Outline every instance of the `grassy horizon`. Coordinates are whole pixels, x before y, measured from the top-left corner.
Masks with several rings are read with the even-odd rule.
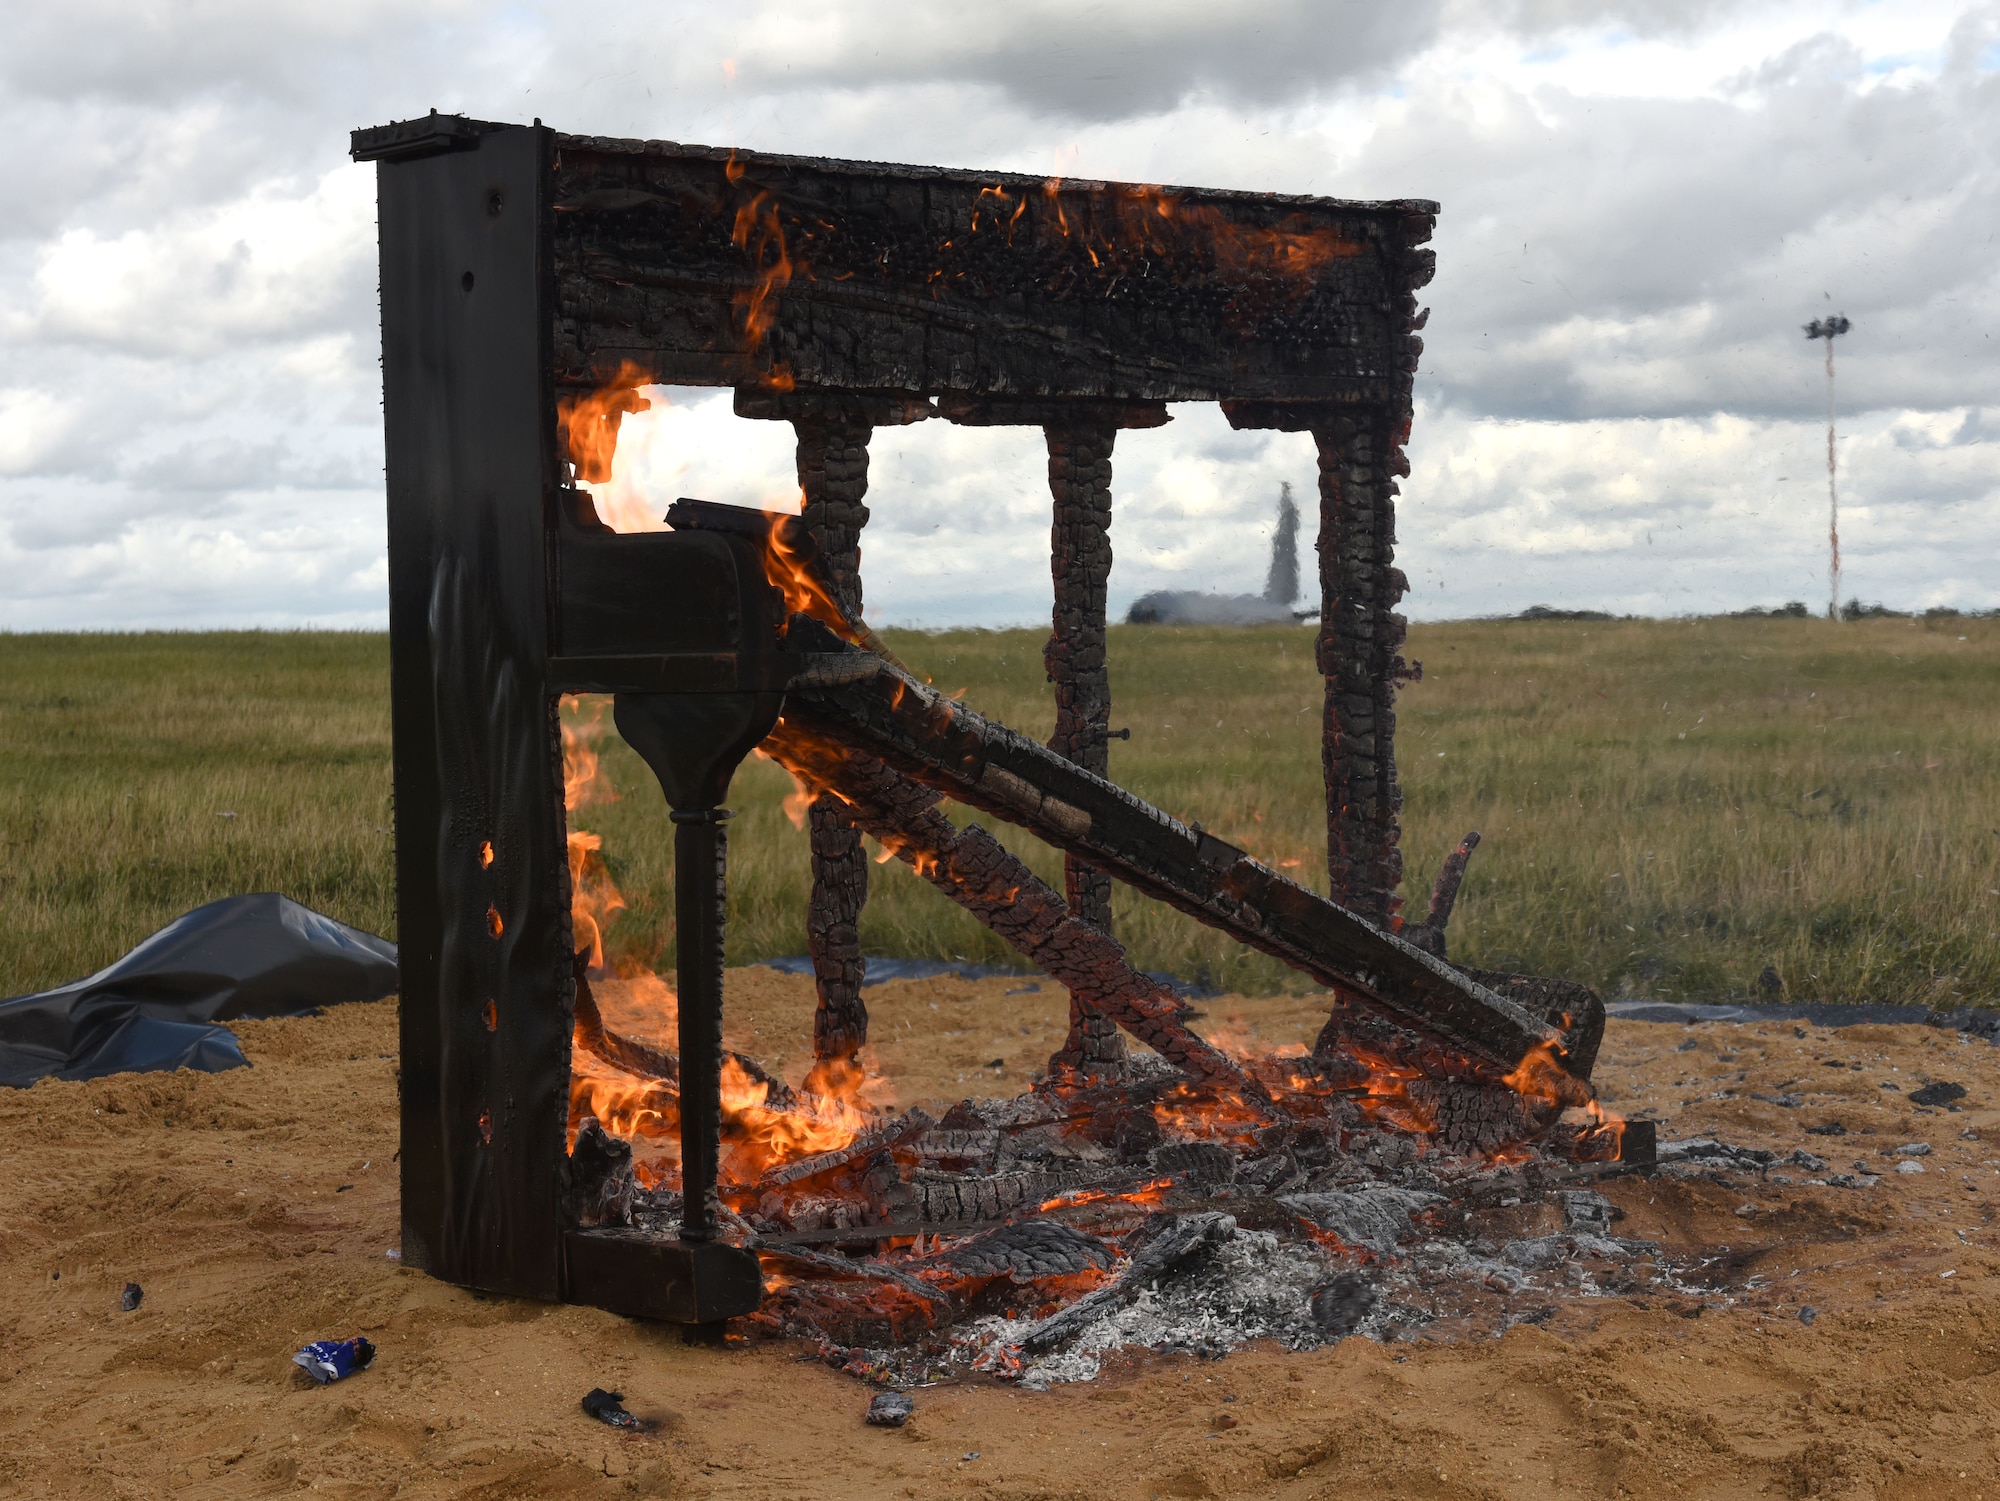
[[[1790,999],[1979,1002],[2000,994],[2000,620],[1970,619],[1479,621],[1413,626],[1409,651],[1427,670],[1399,701],[1407,906],[1420,914],[1440,856],[1470,828],[1483,834],[1452,926],[1455,959],[1580,978],[1611,994],[1730,1000],[1750,995],[1768,966]],[[233,892],[275,889],[358,926],[394,936],[386,637],[377,633],[0,634],[0,994],[21,993],[89,973],[186,909]],[[1111,747],[1114,779],[1325,890],[1317,680],[1309,628],[1112,628],[1113,723],[1134,733]],[[731,963],[803,952],[806,843],[781,810],[790,780],[774,765],[749,762],[733,787]],[[603,760],[618,800],[579,810],[574,824],[604,835],[608,866],[630,905],[609,930],[613,950],[671,964],[671,836],[657,787],[632,752],[607,735]],[[1045,738],[1053,720],[1038,631],[884,632],[903,660],[1022,732]],[[1119,887],[1116,928],[1138,964],[1253,993],[1306,987],[1303,978]],[[1015,963],[1013,955],[897,863],[874,869],[863,942],[871,953]],[[1059,859],[1016,830],[1003,839],[1059,885]]]

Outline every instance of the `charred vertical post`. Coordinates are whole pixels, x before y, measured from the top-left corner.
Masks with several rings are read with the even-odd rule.
[[[1107,647],[1106,594],[1112,555],[1110,538],[1112,453],[1118,427],[1111,420],[1083,420],[1045,426],[1053,510],[1051,557],[1054,592],[1052,633],[1044,651],[1045,668],[1056,694],[1056,724],[1048,747],[1089,771],[1107,776],[1110,705]],[[1110,1018],[1086,996],[1072,988],[1068,1036],[1055,1062],[1091,1073],[1115,1070],[1125,1058],[1123,1040]],[[1107,935],[1111,932],[1111,878],[1071,856],[1065,858],[1065,886],[1070,909],[1083,921]]]
[[[865,970],[858,925],[867,894],[869,861],[860,836],[837,799],[823,794],[813,800],[808,810],[812,876],[807,919],[807,947],[813,964],[817,1002],[814,1021],[815,1058],[850,1057],[867,1041],[868,1017],[861,993]],[[801,516],[817,542],[837,602],[850,621],[862,619],[859,536],[870,515],[865,504],[871,424],[853,417],[818,415],[793,419],[797,438],[797,475],[803,498]]]
[[[670,806],[675,833],[680,1126],[683,1196],[682,1243],[701,1246],[715,1240],[719,1212],[717,1194],[721,1128],[720,1082],[727,884],[725,823],[731,815],[722,805],[736,766],[775,725],[783,699],[776,693],[686,695],[623,691],[614,696],[613,719],[620,735],[653,769]]]
[[[1328,868],[1333,899],[1380,924],[1395,917],[1402,874],[1399,814],[1402,800],[1394,757],[1395,699],[1399,684],[1414,675],[1401,655],[1407,621],[1392,609],[1407,590],[1407,579],[1393,564],[1395,477],[1410,472],[1401,445],[1408,432],[1387,409],[1363,409],[1352,415],[1333,416],[1311,429],[1318,449],[1321,512],[1318,544],[1323,608],[1315,658],[1325,681],[1322,759],[1328,805]]]
[[[870,513],[864,502],[868,483],[869,443],[876,427],[905,425],[932,416],[931,404],[923,397],[893,390],[796,392],[760,385],[737,388],[734,406],[739,417],[791,421],[796,437],[795,464],[802,500],[801,519],[814,537],[820,562],[839,607],[850,621],[861,622],[863,607],[859,539]],[[807,945],[814,967],[817,1002],[813,1029],[816,1058],[851,1057],[867,1040],[867,1013],[860,994],[866,968],[860,945],[859,921],[867,896],[869,863],[858,832],[843,815],[837,800],[822,796],[808,806],[812,875],[807,917]]]
[[[704,1243],[715,1239],[718,1217],[717,1183],[721,1131],[720,1086],[727,877],[726,810],[710,809],[670,814],[675,827],[678,1021],[683,1199],[681,1240]]]

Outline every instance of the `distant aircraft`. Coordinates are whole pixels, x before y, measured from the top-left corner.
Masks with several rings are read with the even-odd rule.
[[[1126,617],[1127,624],[1200,625],[1254,625],[1295,622],[1318,615],[1318,611],[1294,609],[1300,587],[1297,553],[1298,512],[1289,481],[1282,485],[1267,582],[1263,595],[1223,595],[1200,591],[1162,590],[1148,593],[1135,600]]]

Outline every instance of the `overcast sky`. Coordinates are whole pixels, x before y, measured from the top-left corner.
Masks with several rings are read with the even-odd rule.
[[[0,235],[0,628],[383,624],[385,616],[373,170],[346,162],[347,130],[437,108],[579,132],[1093,177],[1443,203],[1400,532],[1415,619],[1514,611],[1534,603],[1665,615],[1826,598],[1825,378],[1806,320],[1844,311],[1855,326],[1838,348],[1845,592],[1905,607],[2000,604],[2000,180],[2000,3],[1735,4],[1725,0],[1024,0],[994,5],[835,0],[576,7],[527,1],[73,0],[7,7],[0,25]],[[1011,625],[1047,617],[1047,499],[1039,434],[927,424],[878,435],[863,574],[876,623]],[[1310,494],[1315,469],[1305,436],[1231,434],[1213,409],[1181,407],[1169,427],[1120,436],[1112,609],[1153,587],[1260,588],[1279,482]],[[629,478],[674,494],[763,501],[793,493],[786,431],[681,391],[634,424]]]

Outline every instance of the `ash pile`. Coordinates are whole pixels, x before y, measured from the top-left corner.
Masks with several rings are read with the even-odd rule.
[[[727,1237],[758,1252],[768,1289],[761,1309],[730,1327],[743,1338],[811,1339],[832,1366],[898,1388],[979,1372],[1036,1386],[1092,1378],[1108,1355],[1128,1348],[1216,1357],[1252,1340],[1304,1350],[1346,1338],[1467,1338],[1549,1318],[1560,1299],[1686,1290],[1657,1245],[1618,1236],[1613,1205],[1592,1185],[1653,1166],[1652,1124],[1606,1116],[1576,1073],[1529,1065],[1500,1080],[1442,1058],[1437,1042],[1342,1004],[1311,1049],[1237,1060],[1234,1078],[1175,1067],[1158,1054],[1128,1053],[1111,1069],[1084,1070],[1058,1054],[1048,1079],[1018,1098],[965,1100],[936,1120],[920,1110],[876,1112],[837,1147],[802,1155],[772,1154],[777,1120],[818,1121],[855,1106],[775,1081],[746,1059],[725,1062],[751,1086],[726,1111],[719,1217]],[[672,1155],[671,1058],[653,1058],[652,1108],[604,1127],[594,1114],[574,1113],[571,1173],[584,1221],[672,1233],[682,1210]],[[1589,1069],[1603,1025],[1602,1007],[1582,987],[1556,987],[1571,1068]],[[635,1070],[646,1053],[593,1023],[578,1030],[579,1047]],[[576,1096],[579,1113],[602,1092]]]

